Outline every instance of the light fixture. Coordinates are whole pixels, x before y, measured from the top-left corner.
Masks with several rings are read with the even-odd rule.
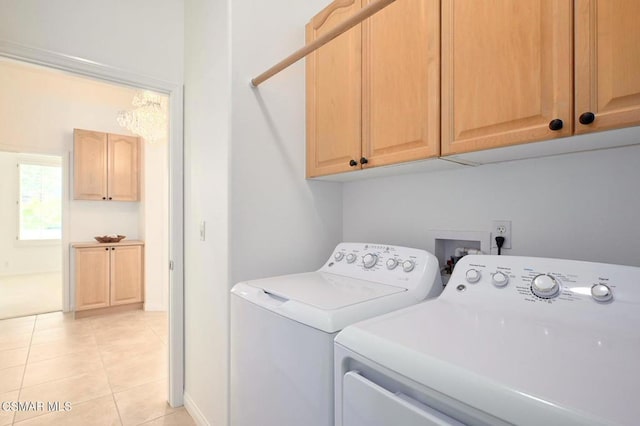
[[[154,93],[149,91],[140,91],[135,94],[131,104],[136,108],[129,111],[119,111],[117,119],[119,125],[128,129],[135,134],[142,136],[146,141],[153,142],[165,138],[167,133],[167,106],[166,97]]]

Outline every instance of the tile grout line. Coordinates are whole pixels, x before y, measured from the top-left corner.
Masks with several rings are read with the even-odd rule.
[[[91,321],[91,327],[93,331],[93,336],[96,342],[96,345],[102,366],[103,371],[107,379],[107,381],[113,402],[119,419],[120,425],[124,425],[122,418],[115,396],[109,375],[107,372],[106,367],[103,356],[102,350],[98,342],[97,338],[95,334],[96,330],[93,321]]]
[[[31,334],[29,341],[27,352],[27,357],[26,355],[22,376],[18,390],[17,401],[20,401],[24,380],[26,373],[26,371],[28,364],[30,352],[36,325],[37,315],[35,315],[34,318]],[[14,411],[11,424],[14,425],[15,423],[16,412]]]

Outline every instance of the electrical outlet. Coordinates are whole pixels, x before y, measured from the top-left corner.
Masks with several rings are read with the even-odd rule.
[[[505,241],[502,248],[505,249],[510,249],[512,245],[511,242],[511,221],[501,220],[497,220],[492,222],[491,240],[491,248],[497,248],[495,237],[500,236],[504,237]]]

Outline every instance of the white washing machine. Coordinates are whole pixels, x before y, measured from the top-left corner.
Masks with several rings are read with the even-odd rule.
[[[231,364],[230,379],[231,402],[230,425],[238,426],[332,426],[334,421],[333,340],[337,332],[349,324],[411,305],[440,294],[442,287],[437,259],[431,254],[422,250],[385,245],[352,243],[343,243],[338,245],[327,262],[318,271],[243,282],[236,284],[231,291]]]
[[[337,335],[335,344],[336,426],[408,426],[474,424],[487,425],[638,425],[640,417],[640,268],[564,260],[503,256],[467,256],[459,261],[445,290],[439,298],[347,327]]]

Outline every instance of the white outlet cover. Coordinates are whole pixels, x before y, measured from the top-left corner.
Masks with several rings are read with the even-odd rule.
[[[492,222],[491,235],[491,248],[497,248],[495,237],[502,235],[503,236],[505,237],[505,241],[502,249],[511,249],[512,245],[511,230],[511,221],[507,220],[496,220]],[[501,234],[497,231],[499,227],[505,227],[505,233]]]

